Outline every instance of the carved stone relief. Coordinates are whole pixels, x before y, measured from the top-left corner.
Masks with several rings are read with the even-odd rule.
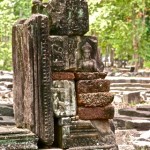
[[[52,64],[50,65],[52,65],[52,69],[53,71],[57,71],[64,70],[66,65],[68,64],[67,59],[66,59],[68,55],[68,47],[67,38],[68,40],[67,36],[49,36],[49,48],[51,52],[51,60]]]
[[[50,0],[47,6],[47,10],[50,16],[50,18],[52,25],[50,32],[51,35],[82,35],[89,31],[89,27],[88,8],[87,2],[85,1],[78,0],[74,1],[66,0]]]
[[[63,80],[56,80],[52,82],[52,86],[51,91],[52,89],[52,94],[53,108],[55,116],[59,118],[60,117],[64,117],[76,115],[76,99],[75,90],[75,86],[73,81]]]
[[[87,72],[96,71],[102,71],[104,66],[100,65],[100,61],[101,60],[97,59],[98,54],[97,47],[97,39],[96,37],[88,36],[70,36],[72,37],[64,36],[49,36],[49,49],[51,50],[52,70],[53,71],[89,71]]]
[[[59,137],[59,141],[58,144],[61,148],[65,149],[67,148],[78,147],[78,148],[83,150],[84,149],[108,149],[106,148],[110,149],[117,150],[115,142],[115,138],[114,135],[111,130],[109,124],[106,123],[108,122],[107,120],[101,121],[101,120],[96,122],[95,119],[93,122],[92,122],[88,120],[87,121],[83,120],[79,120],[71,121],[71,123],[69,118],[62,118],[64,119],[60,119],[69,122],[63,125],[62,124],[57,126],[58,129],[59,127],[59,132],[57,132],[56,136]],[[102,127],[103,127],[100,131],[97,126],[98,123],[97,122],[101,122],[103,123],[99,123],[101,128]],[[103,131],[104,129],[104,132],[100,132]],[[103,141],[106,140],[105,142]]]
[[[51,97],[50,85],[51,87],[51,74],[49,53],[48,44],[48,30],[49,32],[48,17],[40,14],[35,14],[25,21],[17,22],[13,27],[13,56],[14,78],[14,102],[15,118],[17,127],[28,128],[37,135],[42,143],[49,145],[53,144],[54,138],[54,129],[53,110],[50,95]]]

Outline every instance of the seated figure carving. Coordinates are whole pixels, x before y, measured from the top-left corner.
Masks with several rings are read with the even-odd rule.
[[[80,60],[79,58],[78,65],[78,69],[79,71],[92,72],[98,72],[100,71],[97,65],[97,64],[96,60],[91,58],[91,53],[92,49],[91,45],[87,42],[81,47],[81,52],[82,56]]]

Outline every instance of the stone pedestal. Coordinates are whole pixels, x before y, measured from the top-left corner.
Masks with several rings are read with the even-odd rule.
[[[108,120],[96,121],[92,121],[86,120],[88,121],[83,120],[75,119],[69,117],[67,118],[61,118],[58,120],[57,121],[57,132],[56,134],[57,140],[59,147],[67,149],[67,148],[71,149],[72,148],[77,149],[80,147],[81,149],[96,148],[103,148],[103,149],[107,148],[109,149],[114,148],[114,150],[118,149],[117,148],[115,141],[114,133],[112,131]],[[100,129],[95,128],[97,127],[98,125]]]

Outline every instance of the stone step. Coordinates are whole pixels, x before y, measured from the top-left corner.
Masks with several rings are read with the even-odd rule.
[[[15,121],[14,117],[8,116],[0,116],[0,126],[7,125],[5,126],[10,125],[15,125]]]
[[[111,85],[109,86],[114,87],[137,87],[150,88],[150,84],[144,83],[111,83]]]
[[[134,129],[142,131],[149,130],[150,128],[150,118],[140,117],[130,117],[123,115],[121,115],[116,117],[115,116],[114,121],[115,125],[117,129]]]
[[[150,78],[146,77],[148,78],[144,77],[112,77],[108,76],[105,78],[111,81],[111,83],[148,83],[146,84],[150,83]]]
[[[145,131],[144,133],[140,135],[141,136],[132,142],[135,149],[138,150],[150,150],[150,129],[149,131]]]
[[[147,97],[150,97],[150,93],[146,92]]]
[[[118,91],[148,91],[149,89],[150,88],[137,87],[110,87],[110,90],[113,91],[117,90]]]
[[[0,104],[0,114],[3,116],[14,116],[13,107],[13,105],[9,104]]]
[[[117,147],[119,146],[115,145],[105,145],[101,146],[87,146],[75,147],[67,149],[68,150],[113,150],[111,149],[117,150],[118,148]]]
[[[114,90],[111,90],[108,92],[121,95],[125,93],[135,92],[139,92],[136,90],[137,91],[132,90],[134,91],[130,90],[125,91],[117,89],[112,89]],[[147,91],[143,90],[145,91],[138,91],[141,92],[145,92],[146,96],[146,97],[150,97],[150,95]]]
[[[146,131],[144,130],[149,130],[150,128],[150,121],[148,120],[142,120],[138,119],[140,120],[130,120],[126,122],[126,128],[128,129],[132,129],[143,130]]]
[[[3,75],[1,76],[0,74],[0,81],[4,81],[11,82],[13,81],[13,76],[11,75]]]
[[[140,106],[136,106],[136,110],[145,111],[149,111],[150,113],[150,105],[138,105]]]
[[[4,149],[9,149],[7,150],[16,149],[20,150],[23,149],[30,149],[34,150],[38,148],[37,145],[38,138],[33,133],[26,129],[21,129],[17,128],[14,126],[0,126],[0,148],[1,150]]]
[[[119,109],[118,112],[120,115],[123,115],[137,117],[146,117],[150,118],[150,112],[148,111],[143,111],[137,110],[134,108],[127,108],[125,109]]]

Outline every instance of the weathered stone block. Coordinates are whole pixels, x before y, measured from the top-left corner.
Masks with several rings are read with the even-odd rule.
[[[13,105],[9,104],[11,105],[7,104],[0,104],[0,115],[5,116],[14,116],[13,107]]]
[[[17,127],[28,128],[39,136],[40,140],[46,144],[51,145],[54,139],[54,129],[53,112],[52,105],[50,97],[51,93],[50,88],[51,84],[51,80],[50,58],[49,59],[50,54],[48,48],[48,38],[49,28],[48,17],[44,15],[36,14],[26,20],[22,20],[16,23],[13,27],[13,59],[14,81],[14,90],[13,88],[14,96],[14,110],[16,123]]]
[[[141,99],[140,95],[140,91],[135,91],[133,92],[124,92],[123,97],[123,101],[128,104],[129,103],[135,104],[140,103]]]
[[[83,71],[90,72],[103,71],[103,65],[100,61],[99,56],[99,52],[97,49],[97,39],[96,37],[88,36],[70,36],[72,37],[64,36],[49,36],[49,48],[51,51],[51,57],[52,65],[51,63],[52,71],[58,72],[63,71]]]
[[[78,107],[78,109],[77,113],[80,119],[85,120],[92,120],[107,119],[112,119],[114,116],[114,107],[111,105],[107,105],[109,106],[101,107],[88,107],[90,108],[84,107]]]
[[[109,105],[113,100],[114,99],[114,95],[112,93],[104,92],[97,92],[99,93],[94,93],[78,94],[77,96],[77,100],[78,106],[93,107],[99,106],[102,107]]]
[[[47,10],[49,17],[50,15],[50,20],[52,24],[50,30],[50,34],[53,35],[84,35],[89,29],[89,24],[88,7],[87,2],[82,0],[71,1],[69,0],[50,0],[46,8],[46,12]]]
[[[88,93],[104,92],[109,92],[110,86],[110,81],[108,80],[96,79],[98,80],[81,80],[76,82],[76,90],[77,94]]]
[[[113,133],[110,128],[110,125],[108,120],[103,120],[95,121],[93,120],[92,122],[88,120],[75,120],[77,121],[72,121],[70,125],[59,126],[58,124],[57,129],[56,137],[58,142],[59,147],[65,149],[67,148],[75,150],[76,149],[88,149],[86,150],[92,149],[90,150],[97,149],[104,149],[108,148],[116,147],[115,141],[115,137]],[[114,150],[116,150],[115,148]]]
[[[134,108],[121,108],[123,109],[119,109],[118,112],[120,115],[123,115],[135,117],[148,117],[149,119],[150,115],[150,111],[143,111],[137,110]]]
[[[51,87],[52,93],[53,109],[54,113],[56,117],[63,117],[72,116],[76,115],[76,102],[75,87],[75,83],[73,81],[63,80],[56,80],[52,82],[52,89]]]
[[[136,109],[142,111],[150,111],[150,105],[146,104],[142,104],[137,106],[136,105]]]
[[[53,72],[52,75],[52,80],[74,80],[75,76],[74,77],[74,73],[68,72]]]
[[[89,80],[100,79],[104,79],[107,75],[107,73],[99,72],[75,72],[75,80]]]
[[[1,150],[4,149],[10,150],[15,149],[30,149],[34,150],[38,149],[37,144],[38,140],[37,136],[30,131],[26,129],[21,129],[17,128],[14,126],[0,126],[0,148]]]

